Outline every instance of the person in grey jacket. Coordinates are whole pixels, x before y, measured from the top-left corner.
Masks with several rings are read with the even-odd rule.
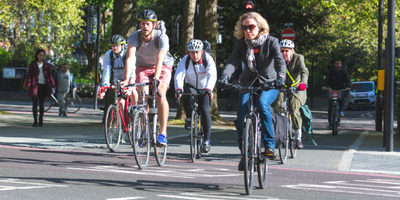
[[[245,66],[240,79],[240,85],[244,87],[253,86],[261,86],[266,83],[275,82],[278,87],[284,85],[286,70],[286,65],[281,53],[278,39],[269,35],[269,26],[267,22],[259,13],[253,12],[249,12],[242,15],[236,25],[235,30],[236,43],[223,72],[217,83],[221,86],[226,85],[230,77],[235,72],[235,65],[239,59],[244,62]],[[261,92],[258,104],[262,127],[263,140],[266,150],[266,157],[275,157],[275,142],[273,134],[273,126],[272,117],[270,109],[270,105],[275,101],[279,93],[278,89],[270,89]],[[242,135],[244,118],[248,111],[247,102],[249,98],[249,93],[240,92],[239,96],[237,129],[239,144],[239,149],[242,150]],[[239,171],[243,169],[243,156],[238,167]]]
[[[57,90],[57,96],[59,104],[59,116],[67,117],[68,101],[68,99],[69,95],[76,91],[77,88],[75,83],[73,74],[69,71],[68,66],[68,64],[63,64],[62,69],[62,70],[57,73],[55,77],[55,81]]]

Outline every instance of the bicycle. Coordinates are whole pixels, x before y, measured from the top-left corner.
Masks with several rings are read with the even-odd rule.
[[[158,165],[160,166],[164,165],[166,159],[167,147],[163,145],[159,146],[156,144],[157,138],[160,133],[160,129],[157,123],[158,117],[157,113],[157,109],[156,94],[161,98],[161,95],[158,90],[158,84],[157,79],[153,78],[154,87],[150,88],[149,96],[145,91],[145,87],[152,86],[152,83],[139,83],[128,85],[128,87],[132,87],[132,86],[140,88],[141,100],[138,101],[136,105],[136,111],[133,117],[132,124],[133,129],[129,138],[130,138],[132,144],[135,157],[137,164],[140,169],[145,169],[148,164],[150,153],[150,147],[154,147],[154,152]],[[148,104],[146,98],[152,101],[152,103]],[[149,118],[153,118],[150,120]]]
[[[342,97],[341,98],[341,93],[342,91],[346,91],[346,89],[341,89],[343,90],[329,90],[329,99],[332,99],[333,101],[331,111],[331,122],[330,126],[332,127],[332,134],[333,136],[337,135],[340,121],[340,110],[338,106],[339,102],[338,102]]]
[[[117,81],[117,85],[115,85],[104,87],[99,88],[98,96],[103,91],[109,89],[114,89],[115,93],[115,100],[113,104],[109,105],[108,110],[107,108],[104,126],[105,136],[107,146],[110,152],[115,152],[118,148],[122,138],[122,125],[123,127],[123,132],[128,133],[132,131],[131,124],[132,119],[131,117],[135,110],[133,105],[130,101],[130,97],[126,98],[124,111],[125,115],[123,115],[121,106],[117,102],[119,93],[121,89],[120,81]],[[128,134],[129,140],[132,146],[133,146],[131,141],[130,134]]]
[[[193,104],[191,105],[192,109],[191,118],[192,121],[190,127],[190,157],[192,162],[196,161],[194,160],[199,158],[200,160],[203,149],[202,145],[204,140],[204,135],[203,128],[201,122],[201,118],[202,118],[201,114],[198,109],[198,105],[196,101],[193,101]],[[182,92],[182,96],[190,96],[195,98],[195,97],[200,95],[201,94],[183,93]],[[180,99],[179,97],[176,101],[179,106],[180,104]]]
[[[71,93],[68,98],[68,107],[67,112],[72,114],[78,112],[80,109],[82,105],[82,102],[80,97],[76,94],[74,95],[75,97],[75,99]],[[47,99],[45,102],[45,108],[44,112],[47,112],[51,107],[55,107],[59,105],[58,99],[54,96],[54,93],[52,93],[51,96],[51,98],[47,98]]]
[[[286,140],[278,146],[280,147],[278,148],[279,152],[280,159],[282,164],[285,164],[287,160],[288,152],[290,150],[291,158],[295,158],[297,154],[297,150],[295,147],[296,144],[294,130],[293,132],[292,125],[292,121],[289,110],[289,106],[288,108],[290,98],[296,93],[300,92],[301,91],[297,88],[292,87],[288,88],[285,88],[283,87],[279,90],[284,93],[284,99],[281,105],[283,111],[284,117],[285,117],[289,120],[288,126],[287,137],[283,139]]]
[[[259,115],[257,106],[254,103],[254,98],[257,98],[257,91],[275,88],[274,82],[266,84],[262,87],[243,87],[235,83],[231,84],[227,84],[227,87],[243,91],[250,93],[249,98],[247,102],[248,108],[248,112],[245,117],[245,127],[243,131],[243,140],[242,147],[244,159],[244,175],[245,189],[247,194],[250,195],[252,191],[253,185],[253,180],[255,165],[257,166],[257,173],[258,177],[259,185],[264,190],[266,187],[268,172],[268,159],[265,154],[266,147],[264,145],[261,138],[261,120]]]

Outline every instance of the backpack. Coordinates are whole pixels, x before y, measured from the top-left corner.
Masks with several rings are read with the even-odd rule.
[[[274,136],[275,144],[275,148],[279,148],[282,143],[287,140],[288,131],[291,130],[291,127],[289,127],[289,118],[280,115],[274,111],[272,107],[270,107],[272,117],[273,121]]]
[[[125,67],[126,59],[127,46],[129,45],[125,44],[124,46],[124,50],[122,52],[124,53],[123,58],[124,67]],[[108,55],[110,55],[110,63],[112,68],[114,69],[114,64],[115,60],[113,54],[113,52],[112,52]]]
[[[207,63],[206,55],[204,53],[206,53],[210,55],[212,58],[212,55],[211,44],[206,40],[201,41],[203,42],[203,48],[204,52],[202,55],[203,64],[206,68],[208,65],[208,61]],[[187,71],[189,64],[190,60],[191,60],[189,56],[188,56],[186,60],[185,67]]]
[[[314,140],[314,135],[312,129],[311,122],[312,124],[312,119],[313,119],[311,111],[307,105],[302,105],[301,107],[300,105],[300,110],[302,121],[302,131],[309,134],[309,137],[305,140],[307,140],[311,137],[312,141],[316,147],[317,146],[318,146],[316,142]]]

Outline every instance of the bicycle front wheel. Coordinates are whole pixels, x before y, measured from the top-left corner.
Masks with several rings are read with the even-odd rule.
[[[285,164],[287,160],[289,149],[288,151],[289,142],[289,138],[288,134],[291,134],[289,133],[287,133],[287,134],[279,146],[279,155],[281,163],[281,164]],[[289,130],[287,131],[289,132]]]
[[[266,188],[268,172],[268,160],[269,160],[265,155],[265,148],[264,144],[260,141],[258,143],[258,160],[257,165],[258,179],[260,188],[264,189]]]
[[[108,149],[112,152],[116,151],[119,145],[122,131],[121,126],[121,119],[119,114],[118,113],[118,106],[115,104],[113,104],[108,107],[106,114],[105,123],[105,137]]]
[[[338,123],[337,119],[338,115],[337,107],[336,106],[332,106],[332,115],[331,119],[332,123],[332,134],[333,136],[337,135]]]
[[[165,163],[167,151],[167,145],[164,145],[160,146],[154,145],[154,149],[156,160],[159,166],[163,166]],[[153,141],[157,141],[156,140],[160,134],[160,128],[157,124],[156,129],[155,139],[154,137],[153,140]],[[155,145],[155,142],[154,143]]]
[[[244,146],[241,148],[244,149],[244,173],[245,189],[247,194],[250,195],[252,191],[253,185],[254,165],[254,134],[255,132],[251,118],[247,118],[246,120],[246,124],[245,129],[243,136],[244,140]]]
[[[55,105],[56,102],[55,101],[53,98],[53,96],[52,94],[50,98],[46,98],[44,107],[45,107],[44,113],[45,112],[46,112],[54,105]]]
[[[128,135],[129,141],[132,147],[134,146],[133,139],[133,123],[134,115],[136,111],[136,110],[133,105],[129,105],[128,109],[128,113],[129,117],[127,119],[130,121],[128,122],[127,122],[129,133],[128,131]]]
[[[296,146],[295,134],[292,129],[291,126],[292,128],[292,122],[293,121],[289,120],[289,127],[290,127],[289,131],[290,129],[289,138],[290,136],[289,141],[290,152],[291,154],[291,158],[295,158],[297,154],[297,150],[295,144]]]
[[[198,124],[198,116],[196,112],[196,111],[193,110],[191,115],[192,123],[191,121],[190,136],[190,157],[192,162],[194,162],[196,158],[197,152],[196,153],[197,148],[197,144]]]
[[[132,139],[134,144],[133,147],[135,158],[137,164],[140,169],[145,169],[147,166],[149,160],[150,150],[150,132],[149,134],[150,127],[146,120],[146,115],[143,111],[139,111],[135,113],[133,123],[132,125],[133,129]]]
[[[72,94],[68,99],[68,108],[67,112],[70,113],[75,113],[80,110],[81,106],[82,106],[82,102],[80,97],[76,94],[74,99],[72,96]]]

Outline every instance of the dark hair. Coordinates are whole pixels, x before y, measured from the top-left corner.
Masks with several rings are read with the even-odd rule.
[[[42,51],[46,56],[46,53],[44,49],[37,49],[35,56],[35,61],[39,61],[38,60],[37,54],[38,56]]]
[[[335,61],[333,63],[335,64],[337,61],[342,62],[341,59],[337,58],[333,60]]]
[[[67,65],[68,67],[68,64],[67,63],[63,63],[62,66]]]

